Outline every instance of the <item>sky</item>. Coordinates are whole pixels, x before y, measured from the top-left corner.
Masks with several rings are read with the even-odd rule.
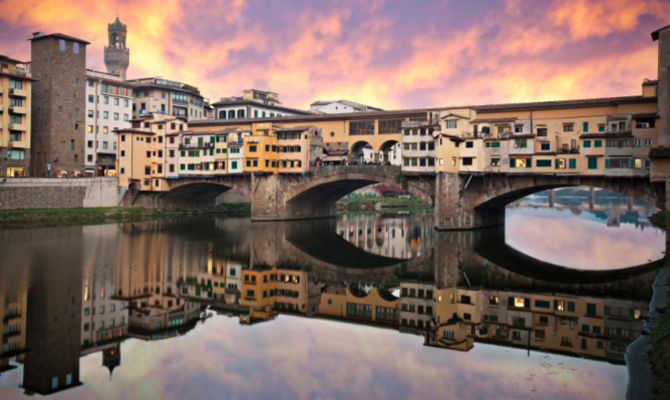
[[[68,34],[91,42],[87,50],[87,68],[104,71],[103,48],[107,41],[107,25],[118,15],[127,26],[130,55],[129,78],[157,76],[196,85],[204,96],[216,102],[220,97],[239,96],[244,88],[276,91],[285,106],[305,109],[315,100],[347,99],[387,109],[396,109],[583,98],[640,94],[643,78],[656,79],[657,47],[649,33],[670,23],[670,2],[662,0],[467,0],[428,0],[417,2],[385,0],[281,1],[138,0],[100,1],[60,0],[0,0],[0,54],[23,60],[31,58],[28,39],[33,31]]]
[[[578,398],[610,399],[619,397],[626,390],[627,379],[625,367],[581,358],[477,343],[468,353],[424,346],[421,335],[400,334],[395,330],[317,319],[281,315],[277,319],[251,326],[240,326],[237,317],[216,316],[198,325],[186,335],[158,341],[125,340],[121,346],[121,365],[115,368],[111,379],[100,352],[80,358],[80,379],[84,385],[52,395],[49,399],[189,399],[195,398],[266,399],[396,399],[400,398],[443,399],[482,398],[512,399],[533,398],[572,399]],[[0,398],[21,399],[22,366],[0,376]]]

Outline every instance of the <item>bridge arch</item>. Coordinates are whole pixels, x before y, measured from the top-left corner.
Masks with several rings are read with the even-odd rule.
[[[436,214],[436,229],[470,229],[504,224],[504,209],[507,204],[531,194],[550,189],[574,186],[588,186],[608,190],[633,197],[661,209],[665,209],[665,187],[663,183],[651,183],[648,177],[569,176],[543,175],[501,174],[477,175],[457,174],[441,174],[437,179],[436,193],[439,193]]]
[[[335,202],[344,196],[360,188],[377,183],[385,183],[392,186],[400,187],[415,196],[431,204],[432,200],[430,193],[416,185],[405,184],[405,188],[395,180],[395,174],[384,171],[382,167],[369,167],[361,167],[361,172],[354,171],[350,168],[328,176],[319,177],[305,184],[295,187],[286,203],[287,209],[294,213],[298,213],[302,210],[318,207],[328,209],[327,214],[335,216]]]
[[[358,140],[351,145],[348,155],[347,160],[350,163],[362,163],[362,158],[361,153],[362,154],[364,148],[369,148],[375,155],[375,149],[369,141],[365,140]]]
[[[389,155],[390,154],[392,149],[395,145],[399,145],[400,143],[399,141],[394,139],[384,141],[379,148],[378,154],[382,154],[383,163],[386,164],[390,164]]]
[[[364,166],[331,166],[312,169],[307,175],[273,175],[258,177],[252,193],[252,220],[275,220],[331,217],[336,215],[336,201],[347,194],[365,186],[376,183],[385,183],[389,185],[399,187],[431,204],[433,196],[433,185],[434,177],[402,177],[400,167]]]

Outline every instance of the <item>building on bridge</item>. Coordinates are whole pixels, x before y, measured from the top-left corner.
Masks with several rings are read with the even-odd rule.
[[[117,159],[118,183],[120,187],[134,188],[143,191],[165,190],[165,180],[169,175],[174,177],[179,161],[179,155],[174,146],[177,141],[175,132],[183,131],[186,126],[185,119],[173,117],[161,114],[150,114],[131,120],[131,128],[116,130],[118,147],[117,152]]]
[[[538,173],[609,176],[649,176],[649,149],[658,141],[656,128],[657,108],[654,81],[644,81],[642,95],[610,98],[478,106],[456,109],[437,109],[430,115],[436,124],[437,155],[436,172],[502,173]]]

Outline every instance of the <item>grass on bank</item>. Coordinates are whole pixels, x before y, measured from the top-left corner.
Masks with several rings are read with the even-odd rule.
[[[650,342],[649,357],[652,367],[652,371],[655,377],[655,381],[651,391],[654,397],[660,399],[670,393],[670,381],[667,377],[670,370],[670,314],[666,311],[670,308],[670,304],[668,304],[665,311],[662,315],[659,321],[659,326],[651,333]]]
[[[41,227],[50,227],[95,224],[114,222],[128,222],[143,221],[166,217],[179,217],[202,214],[211,214],[242,217],[249,215],[250,207],[248,203],[232,203],[211,208],[194,210],[186,209],[159,209],[139,207],[135,208],[113,207],[82,208],[46,209],[24,209],[0,210],[0,229],[15,229]]]

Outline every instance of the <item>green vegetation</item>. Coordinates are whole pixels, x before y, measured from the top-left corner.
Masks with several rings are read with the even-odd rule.
[[[375,210],[387,213],[412,211],[419,212],[431,211],[432,207],[421,199],[413,197],[408,198],[390,197],[379,197],[372,195],[349,195],[338,201],[338,209],[343,209],[349,211],[373,211]]]
[[[177,209],[128,208],[116,207],[88,208],[48,209],[26,209],[0,210],[0,229],[20,229],[44,227],[72,226],[120,222],[135,222],[170,217],[181,217],[192,215],[210,214],[243,217],[250,215],[250,207],[248,203],[237,203],[218,206],[214,208],[197,210]]]
[[[651,216],[650,221],[652,224],[660,228],[665,229],[666,225],[666,215],[664,211],[659,211]]]
[[[652,368],[652,372],[654,375],[654,383],[651,390],[653,396],[659,399],[670,393],[670,380],[666,379],[670,370],[670,314],[667,312],[670,305],[669,303],[663,312],[659,321],[659,326],[651,333],[649,352],[649,357]]]

